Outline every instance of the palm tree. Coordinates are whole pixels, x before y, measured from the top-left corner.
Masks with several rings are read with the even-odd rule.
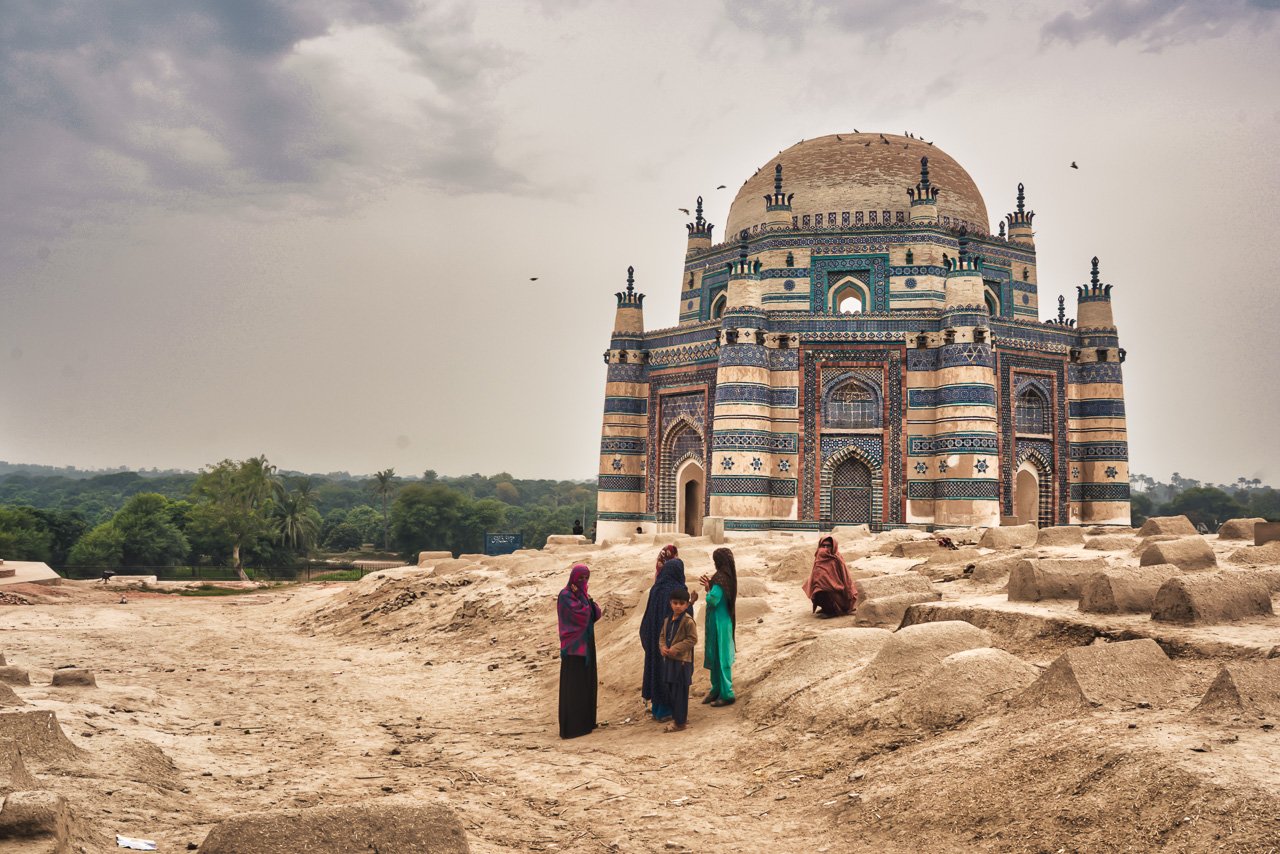
[[[281,542],[295,551],[309,551],[314,543],[319,531],[309,492],[300,489],[284,494],[276,504],[274,517],[276,532]]]
[[[375,492],[381,497],[384,520],[384,550],[389,550],[388,503],[389,496],[394,489],[395,472],[393,468],[375,473],[376,483],[374,487]]]

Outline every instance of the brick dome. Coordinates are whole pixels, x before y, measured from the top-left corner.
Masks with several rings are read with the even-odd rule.
[[[910,205],[906,190],[919,182],[921,157],[928,157],[931,183],[939,188],[938,217],[979,232],[989,232],[989,221],[984,201],[971,177],[957,162],[939,148],[918,139],[879,133],[842,133],[799,142],[768,161],[740,189],[730,209],[724,239],[733,240],[742,229],[748,229],[767,221],[764,196],[773,192],[775,163],[782,162],[785,193],[794,195],[791,211],[803,229],[805,216],[822,218],[810,223],[830,226],[833,213],[836,226],[851,225],[879,222],[889,210],[891,221],[897,221],[899,211],[908,222]]]

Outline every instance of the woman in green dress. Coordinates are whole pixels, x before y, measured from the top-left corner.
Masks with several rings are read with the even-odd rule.
[[[732,667],[735,657],[736,611],[737,583],[735,561],[730,549],[722,547],[714,551],[712,556],[716,571],[712,576],[702,576],[700,580],[706,590],[705,667],[710,671],[711,689],[703,701],[717,707],[731,705],[736,701],[732,685]]]

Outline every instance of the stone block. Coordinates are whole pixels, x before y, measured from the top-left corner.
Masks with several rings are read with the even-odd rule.
[[[891,554],[895,557],[918,558],[929,558],[940,551],[941,547],[935,539],[920,541],[898,543]]]
[[[548,536],[546,542],[546,546],[573,545],[578,545],[585,544],[590,541],[584,535],[566,534],[554,534]]]
[[[1255,525],[1259,523],[1266,524],[1266,520],[1261,517],[1230,519],[1221,525],[1218,531],[1219,539],[1228,540],[1253,540]]]
[[[80,668],[62,668],[53,672],[51,684],[55,687],[97,687],[95,676],[92,670]]]
[[[441,561],[453,559],[452,551],[419,551],[417,566],[422,567],[429,566]]]
[[[1211,569],[1217,566],[1216,557],[1208,542],[1198,535],[1175,540],[1153,543],[1142,552],[1140,565],[1144,566],[1168,564],[1174,565],[1185,571],[1191,571]]]
[[[977,583],[1002,583],[1006,581],[1014,568],[1028,558],[1018,554],[993,554],[977,558],[973,563],[973,569],[969,576],[971,580]]]
[[[1143,537],[1161,534],[1167,534],[1183,536],[1197,535],[1198,531],[1194,525],[1185,515],[1164,517],[1151,517],[1146,520],[1138,531],[1139,535]]]
[[[1156,642],[1145,637],[1139,640],[1099,644],[1071,649],[1059,656],[1018,699],[1018,704],[1039,707],[1058,705],[1081,706],[1132,706],[1143,702],[1162,706],[1174,700],[1178,693],[1179,672]]]
[[[837,525],[832,528],[831,534],[836,540],[838,544],[845,541],[853,541],[870,539],[872,536],[869,525],[863,524],[861,525]]]
[[[213,828],[198,849],[201,854],[296,854],[300,852],[394,852],[398,854],[467,854],[470,850],[462,823],[448,806],[407,798],[384,798],[345,805],[245,813],[228,818]]]
[[[14,666],[0,666],[0,682],[11,685],[29,685],[31,684],[28,672],[25,668]]]
[[[1021,560],[1011,571],[1008,586],[1008,600],[1013,601],[1038,601],[1046,599],[1078,599],[1085,583],[1091,575],[1105,569],[1108,565],[1101,558],[1081,559],[1046,559]]]
[[[1273,542],[1280,542],[1280,522],[1264,522],[1255,524],[1254,533],[1254,545],[1259,546],[1266,545]]]
[[[38,785],[26,767],[19,749],[17,745],[10,741],[0,741],[0,798],[16,791],[25,791],[35,789]]]
[[[33,710],[29,711],[10,711],[0,712],[0,741],[9,740],[16,744],[27,761],[47,762],[74,757],[81,752],[67,738],[54,712],[49,710]]]
[[[6,683],[0,681],[0,708],[8,708],[26,705],[25,701],[20,698]]]
[[[900,625],[908,608],[915,604],[941,600],[941,592],[932,592],[905,592],[883,596],[858,603],[854,613],[854,625],[887,628],[895,628]]]
[[[935,536],[949,538],[955,545],[978,545],[988,528],[978,527],[969,528],[952,528],[935,531]]]
[[[1263,580],[1250,577],[1251,573],[1234,572],[1230,573],[1195,573],[1169,579],[1160,587],[1153,602],[1152,620],[1185,624],[1219,624],[1257,616],[1267,616],[1273,613],[1270,590]]]
[[[1156,593],[1166,581],[1183,573],[1178,567],[1171,565],[1153,565],[1144,567],[1109,569],[1093,574],[1085,582],[1080,596],[1079,611],[1091,613],[1150,613]]]
[[[725,542],[725,538],[724,517],[706,516],[703,519],[703,526],[702,533],[705,538],[706,536],[711,544],[720,545]]]
[[[906,572],[859,579],[853,582],[857,591],[859,604],[874,599],[906,593],[916,593],[935,594],[936,590],[929,579],[915,572]],[[941,598],[939,594],[931,598]]]
[[[1040,546],[1067,547],[1084,545],[1084,532],[1079,526],[1056,526],[1042,529],[1038,531],[1036,544]]]
[[[1004,526],[988,529],[980,541],[979,546],[995,550],[1006,550],[1016,548],[1029,548],[1036,545],[1038,537],[1038,527],[1033,524]]]
[[[15,791],[6,796],[0,811],[0,842],[20,841],[24,843],[21,849],[0,845],[0,850],[27,851],[37,854],[66,854],[71,851],[71,811],[66,798],[60,794],[49,791]]]

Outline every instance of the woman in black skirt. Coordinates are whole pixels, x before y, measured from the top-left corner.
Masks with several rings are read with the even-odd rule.
[[[561,738],[572,738],[590,733],[596,726],[597,692],[597,673],[594,623],[602,616],[599,607],[588,595],[589,568],[583,564],[576,564],[572,569],[567,586],[560,592],[557,603],[561,654],[561,665],[559,695],[559,726]]]

